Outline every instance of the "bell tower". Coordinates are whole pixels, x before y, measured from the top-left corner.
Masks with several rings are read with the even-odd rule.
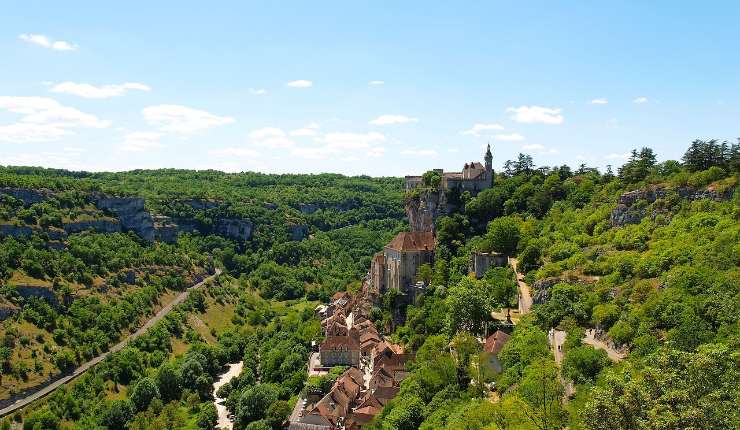
[[[485,160],[486,180],[486,184],[488,188],[492,187],[493,183],[492,155],[491,151],[490,142],[487,146],[487,148],[484,159]]]

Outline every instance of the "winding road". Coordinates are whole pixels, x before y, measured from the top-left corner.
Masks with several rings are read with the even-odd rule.
[[[137,330],[116,344],[107,351],[82,364],[78,367],[70,374],[66,375],[35,392],[17,400],[12,404],[0,410],[0,417],[7,415],[17,410],[26,406],[35,401],[44,397],[63,385],[73,380],[88,370],[102,361],[110,354],[121,350],[130,342],[143,334],[173,310],[173,308],[183,302],[188,296],[191,291],[201,288],[209,281],[221,274],[221,270],[217,268],[214,274],[193,285],[178,295],[170,303],[166,305],[151,318],[147,321]]]

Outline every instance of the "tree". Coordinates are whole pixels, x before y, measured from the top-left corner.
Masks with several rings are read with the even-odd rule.
[[[287,419],[291,412],[291,408],[287,402],[283,400],[278,400],[270,405],[267,411],[266,422],[271,426],[273,430],[278,430],[282,428],[282,423]]]
[[[586,346],[580,346],[567,351],[563,361],[563,374],[570,379],[579,384],[592,382],[604,367],[608,366],[609,360],[606,352],[600,349],[596,349]]]
[[[566,413],[562,406],[562,398],[565,390],[559,380],[557,366],[550,360],[541,360],[531,365],[526,368],[522,379],[516,391],[522,402],[522,410],[530,423],[540,430],[552,430],[564,428]]]
[[[103,424],[111,430],[125,430],[128,422],[133,418],[135,414],[134,407],[130,400],[125,399],[123,400],[115,400],[110,403],[103,413],[102,420]]]
[[[475,334],[481,334],[483,331],[484,323],[491,319],[490,314],[493,309],[493,302],[494,298],[486,291],[481,282],[473,280],[468,277],[464,277],[458,284],[450,289],[446,301],[449,310],[447,324],[448,332],[451,336],[459,331],[468,331]]]
[[[133,388],[131,392],[131,400],[138,411],[143,411],[147,409],[152,400],[160,397],[159,390],[155,381],[148,377],[144,377],[139,380]]]
[[[23,422],[23,430],[55,430],[59,428],[60,419],[53,412],[46,408],[45,408],[27,415]]]
[[[218,415],[217,410],[215,406],[212,402],[209,402],[201,405],[199,413],[198,412],[197,423],[198,427],[203,430],[215,430],[218,422]]]
[[[163,400],[168,401],[180,399],[181,389],[182,389],[179,374],[175,366],[171,363],[165,363],[158,369],[156,381],[158,389]]]
[[[434,272],[430,264],[426,263],[419,266],[417,270],[416,279],[417,281],[421,281],[426,283],[430,282],[433,276]]]
[[[442,179],[441,174],[437,171],[432,170],[425,172],[422,176],[422,181],[425,186],[437,188],[440,184]]]
[[[507,217],[503,217],[495,219],[489,223],[486,238],[490,244],[490,248],[497,252],[510,256],[515,254],[520,236],[519,228],[517,223],[513,218]]]
[[[269,406],[276,401],[278,397],[277,391],[271,384],[259,384],[245,390],[239,398],[236,407],[235,418],[238,427],[243,427],[248,423],[265,418]]]
[[[632,150],[630,157],[626,163],[618,169],[619,178],[630,184],[639,182],[645,179],[650,174],[651,170],[656,164],[656,156],[651,148],[643,147],[639,152],[636,150]]]

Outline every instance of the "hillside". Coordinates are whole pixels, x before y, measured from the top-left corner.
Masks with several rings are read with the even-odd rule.
[[[4,360],[2,387],[8,395],[84,361],[134,329],[191,282],[218,267],[224,271],[134,342],[69,384],[5,419],[27,428],[214,429],[219,417],[214,395],[233,416],[235,429],[281,429],[300,408],[304,398],[330,396],[334,387],[347,381],[342,365],[310,378],[310,356],[330,333],[319,321],[320,306],[352,298],[347,311],[363,317],[362,327],[374,326],[382,347],[403,352],[404,364],[385,389],[394,393],[389,402],[362,409],[366,429],[737,429],[740,368],[740,207],[738,146],[695,141],[682,160],[659,163],[650,148],[639,150],[615,173],[582,166],[535,167],[526,155],[508,163],[489,188],[476,193],[440,188],[439,182],[427,182],[404,196],[400,178],[241,174],[169,170],[98,174],[14,167],[0,169],[1,235]],[[433,264],[419,264],[413,280],[423,291],[412,297],[395,287],[373,292],[373,265],[396,232],[434,229]],[[212,385],[232,365],[244,366],[237,376],[214,393]],[[471,267],[476,255],[492,257],[479,277]],[[532,308],[518,303],[524,288],[532,291]],[[333,410],[331,425],[344,425],[344,412]],[[20,294],[29,285],[35,294]]]

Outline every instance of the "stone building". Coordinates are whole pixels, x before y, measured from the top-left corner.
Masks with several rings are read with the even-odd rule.
[[[359,340],[351,336],[328,336],[321,344],[319,348],[321,366],[328,367],[343,365],[352,366],[359,366],[360,356],[361,350]]]
[[[494,252],[485,253],[479,252],[475,252],[471,254],[471,258],[469,266],[469,273],[475,273],[476,279],[480,279],[484,276],[486,272],[491,266],[504,267],[508,264],[508,256]]]
[[[444,190],[458,189],[461,191],[469,191],[473,196],[479,192],[492,187],[494,175],[492,167],[492,155],[489,144],[484,157],[485,165],[478,162],[465,163],[461,172],[445,172],[441,169],[433,169],[441,175],[440,187]],[[406,190],[411,190],[423,185],[422,176],[406,176]]]
[[[383,252],[375,256],[371,264],[372,285],[375,291],[382,293],[388,289],[395,288],[405,293],[413,295],[418,267],[424,264],[434,264],[434,236],[432,232],[401,232],[385,247]]]

